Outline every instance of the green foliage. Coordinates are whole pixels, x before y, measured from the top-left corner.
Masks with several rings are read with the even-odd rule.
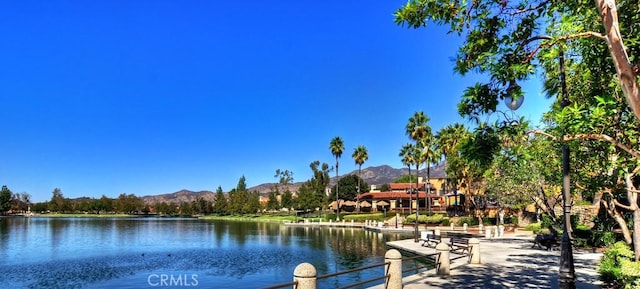
[[[141,198],[138,197],[133,194],[127,194],[129,195],[123,193],[119,195],[117,199],[115,199],[113,204],[117,212],[120,212],[130,214],[137,214],[141,213],[144,207],[144,204]]]
[[[552,218],[548,215],[544,214],[546,215],[542,215],[541,220],[541,225],[543,228],[547,228],[550,226],[556,225]]]
[[[368,152],[365,146],[361,145],[358,145],[354,150],[352,157],[357,165],[359,166],[359,170],[360,170],[365,161],[368,160]]]
[[[615,243],[616,241],[616,236],[614,232],[608,231],[605,232],[597,231],[598,234],[594,234],[594,236],[597,236],[596,242],[595,242],[597,246],[608,246]]]
[[[328,164],[324,163],[321,165],[319,161],[315,161],[310,164],[310,167],[313,173],[312,178],[302,184],[298,191],[298,196],[295,200],[294,208],[298,209],[311,211],[317,208],[322,208],[326,200],[325,189],[329,182],[329,168]],[[332,194],[334,198],[336,194]]]
[[[479,224],[478,218],[474,217],[462,217],[464,218],[460,218],[455,225],[462,226],[466,223],[469,226],[475,226]]]
[[[536,223],[531,223],[527,225],[524,229],[524,230],[531,231],[535,234],[539,234],[541,232],[542,224],[541,222],[534,222]]]
[[[417,179],[415,175],[404,174],[393,181],[393,183],[416,183],[416,179]]]
[[[372,213],[368,214],[356,214],[344,215],[343,217],[345,221],[349,221],[353,220],[355,222],[363,222],[367,220],[382,221],[384,221],[384,214],[382,213]]]
[[[334,220],[335,221],[338,215],[335,213],[327,213],[324,217],[324,221]],[[344,214],[340,213],[342,214],[339,214],[341,220],[343,218]]]
[[[280,205],[278,201],[278,191],[274,190],[273,190],[268,193],[268,200],[266,205],[266,209],[271,211],[280,209]]]
[[[339,193],[339,198],[345,200],[356,200],[358,185],[361,193],[365,193],[369,191],[369,185],[363,180],[358,176],[354,174],[351,174],[346,176],[341,177],[337,185],[340,188]],[[332,191],[335,192],[337,188],[336,186],[332,186]],[[334,197],[333,200],[335,200],[335,194],[329,197]]]
[[[0,212],[3,213],[9,210],[9,209],[11,205],[12,196],[12,192],[8,189],[6,185],[3,185],[1,190],[0,191]]]
[[[639,62],[640,50],[640,8],[637,1],[615,1],[619,23],[605,23],[593,1],[496,1],[492,0],[456,1],[410,0],[394,13],[396,24],[417,28],[433,24],[447,27],[451,33],[464,37],[464,42],[458,47],[453,70],[462,75],[472,72],[483,75],[483,81],[465,90],[458,108],[461,115],[480,124],[471,139],[465,141],[461,149],[476,168],[475,174],[489,168],[496,184],[506,189],[510,201],[518,201],[515,197],[529,195],[532,191],[544,196],[552,185],[561,186],[561,174],[549,174],[549,170],[559,172],[560,141],[564,137],[574,140],[563,143],[570,147],[573,193],[579,193],[587,202],[600,198],[609,203],[612,213],[625,215],[625,207],[614,207],[614,200],[625,204],[628,199],[625,188],[638,185],[631,180],[637,180],[638,146],[640,142],[639,123],[625,99],[636,98],[621,88],[620,82],[625,80],[637,82],[637,71],[626,76],[615,69],[611,53],[621,52],[600,37],[583,37],[603,34],[614,25],[620,28],[619,43],[624,42],[624,52],[633,66]],[[528,150],[512,151],[522,145],[505,136],[520,136],[521,132],[510,130],[521,121],[511,121],[508,114],[498,115],[500,101],[508,97],[521,98],[525,94],[515,83],[541,76],[544,80],[544,89],[548,97],[556,97],[556,102],[544,117],[544,127],[539,130],[552,141],[545,157],[536,153],[527,161]],[[519,181],[512,182],[503,176],[517,176],[519,172],[525,172]],[[562,73],[560,69],[560,51],[567,51],[562,60]],[[600,195],[605,191],[612,192],[613,198]],[[528,186],[541,186],[525,190],[518,183]],[[454,164],[458,160],[447,157],[448,164]],[[495,159],[512,167],[496,165]],[[490,124],[491,119],[507,119]],[[534,36],[548,34],[550,39]],[[505,184],[498,183],[506,179]]]
[[[443,219],[441,223],[441,225],[445,226],[449,226],[450,224],[450,220],[448,219]]]
[[[598,271],[600,275],[600,279],[606,284],[618,284],[623,288],[637,288],[640,284],[640,262],[634,262],[634,254],[629,245],[623,242],[618,242],[604,251],[604,255],[600,263]]]
[[[227,214],[253,214],[257,213],[260,209],[259,196],[257,192],[251,192],[247,191],[246,180],[244,176],[239,179],[237,187],[231,190],[228,194],[228,201],[227,210],[224,212]]]
[[[215,202],[214,202],[212,211],[216,214],[226,214],[229,210],[228,205],[228,201],[221,187],[219,185],[218,187],[215,194]]]
[[[281,201],[281,207],[289,209],[293,207],[293,194],[288,190],[287,190],[282,194]]]
[[[424,215],[419,215],[418,219],[418,223],[423,224],[443,224],[444,220],[448,221],[448,220],[445,215],[441,214],[435,214],[430,216]],[[408,215],[405,219],[405,223],[409,223],[410,224],[415,223],[416,214],[412,214]]]

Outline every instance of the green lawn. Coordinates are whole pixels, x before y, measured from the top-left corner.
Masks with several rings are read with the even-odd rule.
[[[49,214],[35,214],[34,217],[44,217],[67,218],[114,218],[135,217],[142,217],[145,215],[140,215],[118,214],[94,214],[72,213],[51,213]]]

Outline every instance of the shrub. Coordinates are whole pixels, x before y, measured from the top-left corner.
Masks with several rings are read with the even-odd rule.
[[[531,231],[535,234],[536,234],[540,233],[541,229],[541,224],[543,223],[537,222],[535,223],[531,223],[524,228],[524,230]]]
[[[608,231],[605,232],[595,231],[593,235],[594,237],[594,242],[593,242],[595,246],[608,246],[614,244],[616,241],[616,236],[614,232]]]
[[[430,215],[432,216],[420,215],[417,221],[421,224],[438,224],[442,223],[445,218],[446,217],[442,214],[441,214]],[[405,218],[405,223],[415,223],[415,214],[410,215]]]
[[[443,219],[441,223],[441,225],[445,226],[449,226],[450,225],[450,221],[447,217],[447,219]]]
[[[619,281],[622,288],[638,288],[640,285],[640,262],[633,261],[634,257],[634,253],[625,242],[620,241],[614,244],[606,250],[599,266],[598,271],[600,274],[600,279],[606,284],[614,284]]]
[[[541,223],[541,227],[544,228],[548,228],[550,226],[554,225],[554,222],[551,217],[547,215],[543,215],[542,218]]]
[[[518,217],[516,216],[512,216],[508,218],[507,218],[506,222],[511,224],[518,225],[519,221]]]
[[[440,224],[445,218],[446,217],[442,214],[436,214],[434,215],[428,216],[424,216],[424,223],[427,224]],[[422,216],[421,215],[419,220],[422,224],[423,220]]]
[[[465,217],[459,219],[456,224],[463,227],[464,223],[467,223],[468,226],[474,226],[479,224],[478,221],[479,220],[475,217]]]
[[[367,220],[380,221],[384,221],[384,214],[382,213],[373,213],[369,214],[357,214],[345,215],[343,218],[347,221],[355,220],[353,221],[355,222],[363,222]]]
[[[483,221],[483,225],[486,226],[490,226],[497,225],[498,219],[498,218],[483,217],[482,219]],[[508,222],[508,218],[506,221]]]

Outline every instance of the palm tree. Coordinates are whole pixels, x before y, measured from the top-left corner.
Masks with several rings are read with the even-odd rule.
[[[401,158],[402,163],[408,167],[409,171],[409,177],[410,191],[411,189],[411,183],[412,185],[411,176],[411,167],[415,162],[416,152],[416,148],[414,144],[408,143],[404,145],[403,145],[400,151],[399,155]],[[412,197],[410,193],[410,197],[409,210],[410,210],[409,214],[411,214],[412,207],[411,205],[412,201]]]
[[[445,158],[446,167],[445,168],[446,173],[454,179],[447,182],[453,189],[457,183],[458,177],[462,176],[463,172],[455,171],[451,170],[458,166],[452,166],[452,162],[455,162],[457,153],[461,141],[468,137],[469,133],[463,124],[455,123],[439,130],[435,137],[435,144],[438,149]]]
[[[416,146],[420,149],[421,153],[420,154],[419,159],[416,159],[416,168],[418,169],[421,162],[426,161],[425,157],[422,155],[422,151],[430,145],[427,141],[432,135],[431,128],[428,124],[430,119],[421,111],[415,112],[413,116],[409,118],[409,120],[405,128],[406,133],[410,138],[416,142]],[[416,178],[416,183],[418,187],[418,178]],[[417,213],[418,215],[419,201],[418,202]],[[418,174],[418,171],[415,173]],[[416,216],[417,221],[417,215]]]
[[[456,174],[449,172],[450,158],[454,155],[457,150],[461,140],[467,138],[468,132],[463,124],[455,123],[439,130],[435,136],[435,140],[436,148],[440,151],[442,156],[444,156],[446,166],[445,171],[452,176],[455,176]]]
[[[421,111],[414,113],[414,116],[410,117],[407,125],[406,126],[406,133],[410,138],[418,143],[424,141],[424,138],[432,134],[431,128],[427,123],[431,120]]]
[[[361,172],[361,167],[363,163],[367,160],[368,160],[368,152],[365,146],[361,145],[358,145],[354,150],[352,156],[356,164],[359,166],[358,171],[359,178],[358,179],[357,197],[358,211],[358,213],[360,209],[359,204],[360,186]]]
[[[441,154],[439,154],[438,149],[435,144],[433,134],[427,137],[425,142],[427,143],[422,152],[423,158],[427,165],[426,178],[427,192],[427,196],[424,200],[427,202],[428,210],[428,214],[431,214],[431,201],[430,197],[431,193],[430,174],[430,168],[432,164],[437,164],[440,158]]]
[[[338,136],[336,136],[331,140],[330,145],[329,147],[333,156],[335,157],[336,161],[336,166],[335,164],[336,170],[336,205],[337,221],[339,221],[339,208],[340,210],[339,203],[339,173],[338,175],[339,160],[344,150],[344,144],[342,139]]]

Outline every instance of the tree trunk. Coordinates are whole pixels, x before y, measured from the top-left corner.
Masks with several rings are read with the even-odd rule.
[[[615,0],[595,0],[596,5],[601,16],[606,32],[607,43],[615,66],[620,84],[629,106],[638,120],[640,121],[640,91],[638,83],[637,74],[634,70],[624,46],[622,37],[619,26],[618,19],[617,9]]]
[[[633,238],[635,261],[639,261],[640,259],[640,210],[636,209],[633,213],[633,219],[634,223],[633,228],[634,232],[633,234]]]
[[[624,239],[627,244],[631,244],[632,243],[632,239],[630,231],[626,222],[619,212],[617,210],[614,203],[610,204],[605,201],[604,201],[600,203],[605,207],[606,211],[609,215],[609,216],[613,218],[621,229],[623,236]]]

